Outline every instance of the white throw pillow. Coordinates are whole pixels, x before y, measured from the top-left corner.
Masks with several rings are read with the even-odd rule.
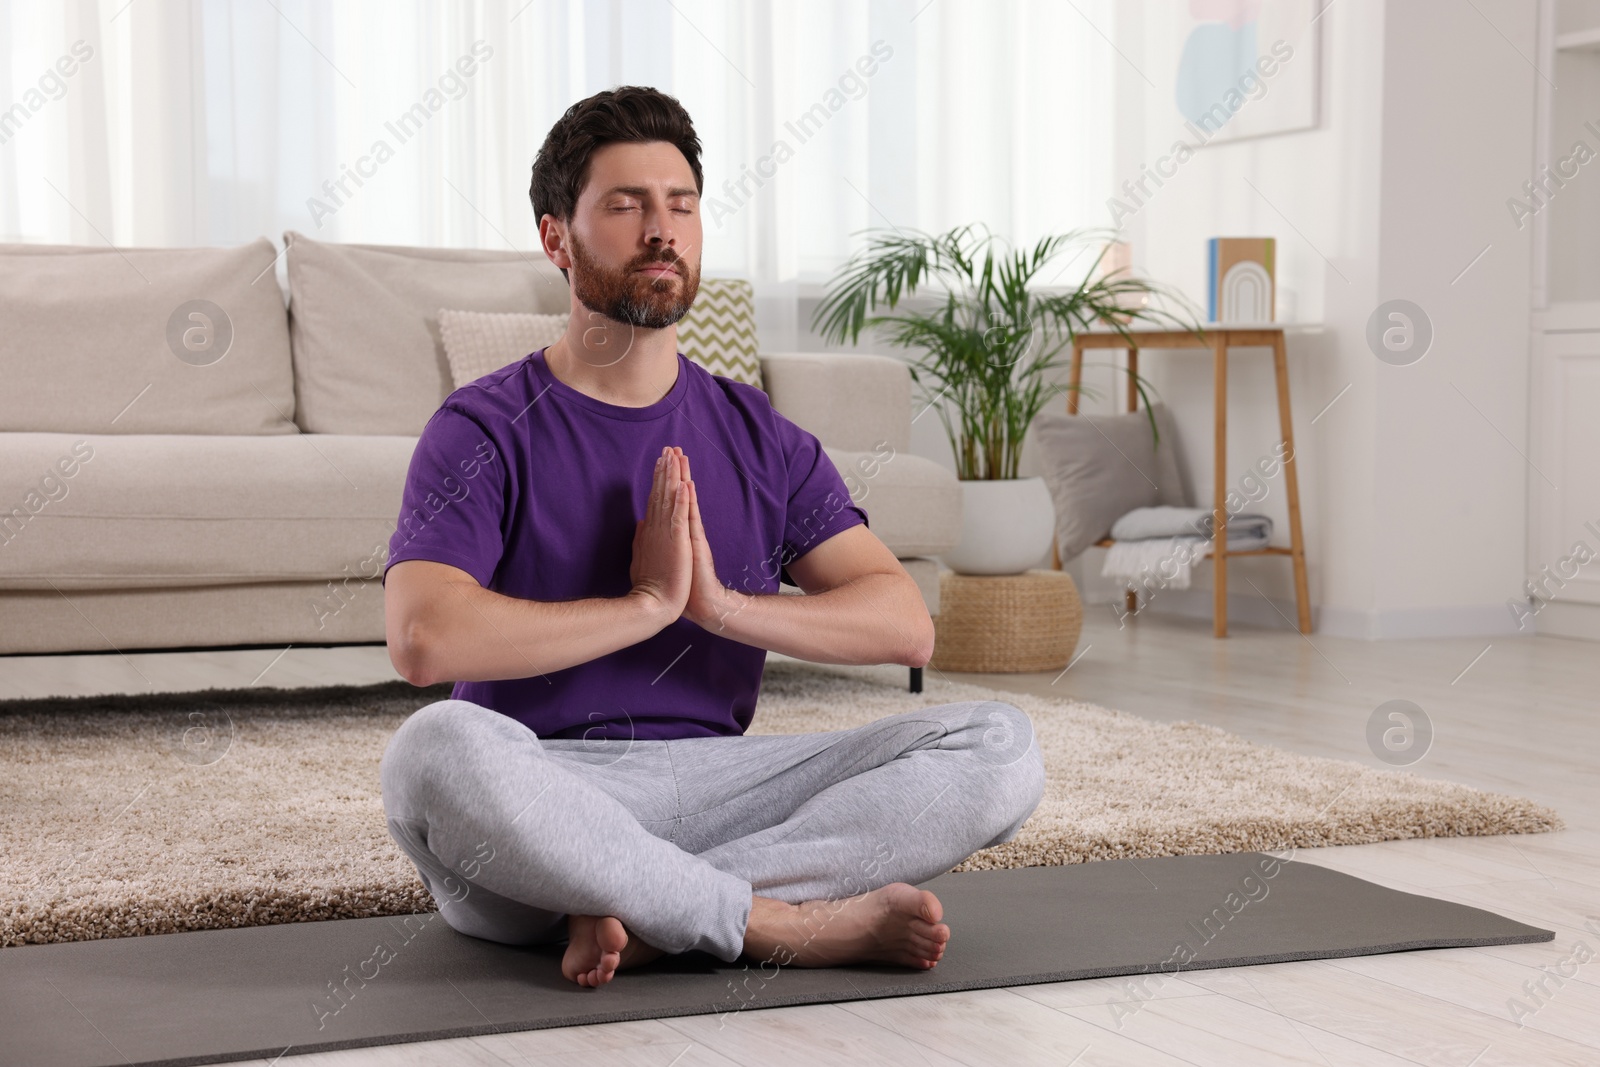
[[[569,314],[503,313],[439,309],[439,324],[454,388],[459,388],[556,342],[567,330]]]

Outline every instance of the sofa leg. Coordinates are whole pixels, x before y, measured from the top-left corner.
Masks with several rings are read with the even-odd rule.
[[[914,693],[921,693],[923,690],[923,668],[919,667],[910,667],[909,692]]]

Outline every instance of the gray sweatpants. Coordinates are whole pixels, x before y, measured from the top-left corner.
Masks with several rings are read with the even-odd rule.
[[[542,739],[517,720],[470,702],[444,699],[416,711],[396,731],[381,762],[381,788],[390,833],[413,861],[449,926],[471,936],[519,946],[561,941],[569,914],[614,915],[646,942],[673,954],[697,948],[730,963],[740,958],[754,893],[791,903],[851,896],[899,881],[917,884],[944,873],[977,850],[1012,839],[1043,797],[1043,756],[1027,714],[997,700],[948,703],[882,718],[854,729],[793,735],[751,735],[664,740]]]

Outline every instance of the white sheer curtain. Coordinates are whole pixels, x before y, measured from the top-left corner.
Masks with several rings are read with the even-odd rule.
[[[228,245],[293,229],[323,240],[537,250],[537,229],[527,197],[530,164],[551,124],[574,102],[615,84],[650,84],[681,99],[704,144],[706,273],[747,277],[764,286],[823,281],[861,242],[856,230],[892,226],[933,231],[977,221],[1021,247],[1048,233],[1101,222],[1112,185],[1112,0],[409,0],[0,0],[0,240],[131,246]]]

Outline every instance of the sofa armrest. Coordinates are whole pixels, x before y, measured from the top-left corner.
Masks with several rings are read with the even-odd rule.
[[[912,380],[906,364],[898,358],[862,353],[762,353],[760,361],[764,387],[775,410],[814,435],[825,445],[845,451],[871,452],[885,441],[898,452],[909,452],[911,431]]]

